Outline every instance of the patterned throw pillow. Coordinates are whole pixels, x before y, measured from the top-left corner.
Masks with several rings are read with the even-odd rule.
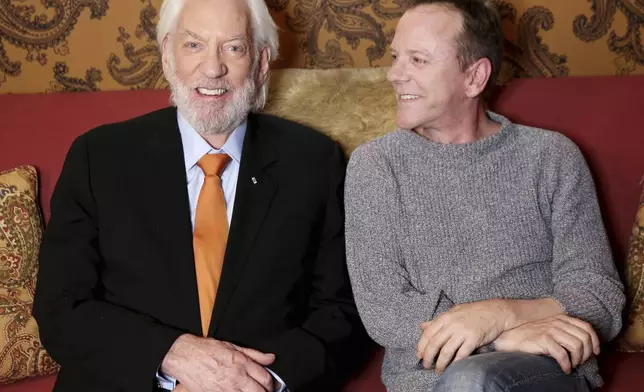
[[[630,303],[629,316],[624,333],[620,340],[620,349],[624,351],[637,352],[644,351],[644,192],[643,190],[640,200],[639,208],[636,217],[630,242],[626,265],[626,276],[627,292]]]
[[[38,180],[35,168],[31,166],[24,166],[0,173],[0,384],[11,383],[28,377],[55,373],[58,369],[57,365],[46,353],[40,342],[36,321],[31,315],[37,270],[37,258],[43,227],[41,215],[37,203]]]

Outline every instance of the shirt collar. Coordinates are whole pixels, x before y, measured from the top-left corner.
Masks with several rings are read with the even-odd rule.
[[[240,164],[241,160],[243,143],[247,127],[247,119],[234,130],[221,149],[215,149],[199,134],[194,129],[182,115],[177,111],[177,119],[183,146],[185,165],[186,172],[194,167],[202,156],[211,153],[219,153],[223,152],[229,155],[231,159]]]

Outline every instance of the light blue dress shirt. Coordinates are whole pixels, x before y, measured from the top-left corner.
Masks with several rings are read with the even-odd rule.
[[[196,163],[206,154],[217,154],[224,153],[230,156],[231,160],[225,168],[221,176],[222,186],[226,203],[227,217],[229,225],[231,223],[242,152],[243,143],[246,132],[247,123],[245,122],[235,129],[221,149],[215,149],[193,129],[182,116],[178,114],[178,123],[182,141],[189,199],[192,226],[194,231],[195,215],[199,194],[204,181],[204,173]]]
[[[230,156],[231,160],[221,174],[222,186],[226,203],[227,216],[229,227],[231,223],[243,146],[247,125],[246,120],[234,130],[221,149],[215,149],[203,138],[193,128],[178,112],[177,117],[183,148],[192,227],[194,231],[195,215],[199,194],[204,181],[204,173],[196,163],[206,154],[217,154],[224,153]],[[157,379],[160,387],[167,390],[173,390],[176,386],[176,380],[166,375],[157,372]],[[271,370],[266,368],[280,385],[278,392],[288,392],[283,380]]]

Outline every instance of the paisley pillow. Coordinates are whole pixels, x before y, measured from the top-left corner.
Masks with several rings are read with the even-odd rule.
[[[637,352],[644,352],[644,189],[640,198],[640,202],[634,225],[629,247],[626,264],[626,281],[628,297],[630,306],[628,319],[625,328],[624,332],[620,339],[620,349],[624,351]]]
[[[59,368],[45,351],[40,342],[37,323],[31,314],[38,265],[37,260],[43,225],[37,202],[38,183],[36,169],[31,166],[23,166],[4,172],[0,172],[0,384],[10,383],[29,377],[55,373]]]

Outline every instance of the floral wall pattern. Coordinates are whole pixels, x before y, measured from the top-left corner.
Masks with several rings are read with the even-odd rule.
[[[155,42],[155,29],[161,0],[0,0],[0,93],[21,93],[166,88]],[[644,0],[495,0],[503,17],[506,40],[506,53],[501,82],[518,77],[562,77],[567,76],[644,74],[644,48],[641,38],[644,27]],[[280,29],[280,57],[273,67],[323,68],[342,67],[377,67],[390,65],[388,44],[393,37],[397,21],[406,8],[407,0],[265,0]]]

